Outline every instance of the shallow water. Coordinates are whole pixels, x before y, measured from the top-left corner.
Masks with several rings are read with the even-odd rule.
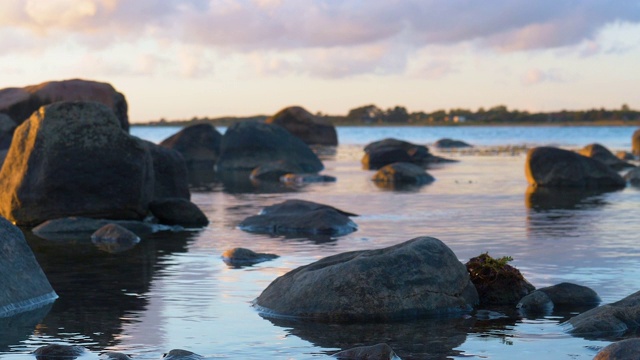
[[[530,193],[524,175],[525,154],[505,152],[486,156],[461,153],[438,153],[460,161],[428,170],[437,180],[430,185],[397,189],[379,188],[369,180],[373,172],[361,170],[362,145],[388,136],[429,144],[442,137],[454,137],[482,147],[513,145],[555,145],[574,148],[596,141],[614,150],[629,150],[633,127],[598,128],[452,127],[446,128],[339,128],[340,147],[320,151],[326,169],[323,173],[337,177],[336,183],[310,184],[299,187],[274,186],[255,189],[252,185],[232,186],[203,180],[191,196],[212,221],[206,229],[180,233],[158,233],[144,238],[138,246],[124,253],[112,254],[100,251],[84,238],[68,242],[42,240],[27,232],[28,241],[60,298],[49,308],[0,321],[0,359],[32,359],[28,352],[46,343],[82,344],[91,350],[90,359],[105,350],[125,352],[139,359],[156,359],[172,348],[182,348],[213,358],[254,359],[321,359],[341,349],[387,341],[402,359],[540,359],[592,359],[599,348],[608,344],[611,339],[589,340],[568,335],[560,324],[573,314],[558,314],[536,319],[521,318],[510,309],[499,309],[510,317],[486,321],[475,317],[421,320],[407,323],[356,325],[311,324],[262,318],[250,304],[273,279],[292,269],[329,255],[346,251],[386,247],[419,236],[433,236],[445,242],[463,262],[486,251],[493,256],[512,255],[513,263],[536,288],[568,281],[588,286],[597,291],[605,303],[616,301],[640,289],[640,278],[637,207],[640,202],[640,190],[629,186],[621,191],[600,194]],[[293,198],[317,201],[359,214],[354,220],[360,228],[356,232],[337,238],[318,237],[289,238],[252,234],[237,230],[236,225],[246,217],[257,213],[262,207]],[[223,251],[236,246],[278,254],[281,258],[249,267],[231,269],[219,258]],[[132,128],[132,133],[158,143],[179,128]]]

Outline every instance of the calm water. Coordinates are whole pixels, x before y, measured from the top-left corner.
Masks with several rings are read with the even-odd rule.
[[[362,147],[366,143],[389,136],[427,145],[442,137],[457,138],[482,147],[514,145],[555,145],[574,149],[596,141],[614,150],[630,150],[632,127],[539,127],[339,128],[340,147],[321,151],[326,174],[336,176],[338,182],[294,187],[275,186],[258,190],[249,186],[232,187],[205,181],[193,190],[192,199],[208,216],[212,223],[203,230],[176,234],[158,233],[144,239],[136,248],[118,255],[101,252],[83,238],[69,243],[41,240],[27,232],[28,240],[60,298],[49,308],[16,318],[0,319],[0,359],[30,359],[28,352],[46,343],[81,344],[92,350],[91,359],[103,350],[122,351],[140,359],[156,359],[172,348],[184,348],[211,358],[248,359],[322,359],[343,348],[387,342],[405,359],[588,359],[609,342],[569,336],[559,324],[572,314],[556,314],[544,318],[526,319],[515,316],[497,320],[457,319],[416,321],[411,323],[362,325],[330,325],[275,321],[262,318],[251,306],[251,302],[274,279],[292,269],[329,255],[346,251],[384,247],[424,235],[437,237],[450,246],[462,262],[487,251],[494,256],[512,255],[513,263],[536,288],[568,281],[588,286],[597,291],[605,303],[616,301],[640,289],[640,257],[638,209],[640,190],[630,187],[613,193],[561,195],[529,192],[523,171],[525,155],[506,153],[478,155],[463,153],[441,153],[460,162],[428,170],[438,180],[420,188],[380,189],[369,180],[373,172],[361,170]],[[360,214],[355,220],[360,230],[340,238],[287,238],[245,233],[235,228],[238,223],[265,206],[291,198],[317,201]],[[241,269],[229,268],[219,259],[222,252],[231,247],[246,247],[255,251],[278,253],[281,258]],[[157,142],[179,129],[133,127],[132,134]]]

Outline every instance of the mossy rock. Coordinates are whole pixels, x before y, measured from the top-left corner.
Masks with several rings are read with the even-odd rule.
[[[518,269],[507,263],[513,259],[507,256],[497,259],[493,258],[486,253],[484,253],[476,257],[472,258],[465,264],[470,275],[470,279],[475,286],[479,296],[480,305],[516,305],[520,299],[536,289],[536,288],[525,279]]]

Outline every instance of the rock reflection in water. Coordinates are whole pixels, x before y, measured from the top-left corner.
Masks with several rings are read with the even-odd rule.
[[[607,202],[602,199],[602,195],[612,190],[595,190],[567,188],[549,188],[528,186],[525,195],[525,204],[527,208],[539,211],[558,209],[563,209],[567,210],[576,209],[581,209],[589,207],[598,207],[607,205]]]
[[[151,281],[158,276],[162,276],[163,260],[173,253],[183,253],[187,251],[187,244],[198,234],[194,232],[173,233],[163,232],[145,236],[139,244],[129,251],[115,254],[100,251],[90,241],[68,242],[55,242],[42,239],[26,231],[25,236],[37,259],[59,297],[48,314],[39,325],[41,335],[62,338],[71,333],[90,335],[95,342],[95,349],[99,350],[118,344],[118,337],[126,320],[132,313],[145,311],[148,302],[145,294],[149,292]]]
[[[462,355],[455,348],[463,344],[466,340],[468,330],[476,320],[472,318],[447,318],[427,319],[408,322],[394,323],[348,324],[338,324],[316,323],[275,318],[265,318],[277,326],[286,328],[289,333],[323,348],[337,348],[344,350],[359,346],[372,345],[383,342],[388,344],[402,360],[419,359],[442,359],[448,356]]]
[[[20,313],[13,316],[0,318],[0,351],[5,352],[10,350],[10,347],[18,343],[26,340],[33,334],[34,330],[43,318],[48,314],[54,304],[52,303],[45,306],[29,311]]]

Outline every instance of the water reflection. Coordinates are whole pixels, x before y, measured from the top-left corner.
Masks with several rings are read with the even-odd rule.
[[[525,204],[527,208],[539,211],[558,209],[579,209],[600,207],[608,204],[601,195],[612,191],[610,190],[603,190],[563,188],[549,188],[528,186],[525,195]]]
[[[299,189],[296,187],[288,186],[284,183],[273,181],[255,181],[250,178],[250,172],[242,171],[226,171],[224,172],[218,173],[218,178],[221,182],[223,186],[223,192],[231,194],[256,193],[281,193],[294,192]]]
[[[473,326],[475,319],[471,318],[427,319],[416,321],[396,323],[350,324],[337,324],[315,323],[283,319],[265,318],[277,326],[285,328],[287,332],[320,347],[327,348],[338,348],[343,350],[359,346],[370,345],[384,342],[390,345],[397,355],[404,360],[413,359],[442,359],[448,356],[462,355],[459,351],[453,349],[463,344],[466,340],[468,329]]]
[[[40,322],[52,308],[53,304],[49,304],[46,306],[29,311],[17,314],[13,316],[9,317],[0,318],[0,351],[4,352],[10,350],[10,347],[29,338]]]
[[[119,335],[130,314],[145,310],[148,303],[147,297],[152,279],[163,274],[158,271],[164,267],[163,260],[173,253],[186,253],[188,242],[197,234],[188,232],[178,233],[159,233],[148,235],[134,248],[125,252],[114,254],[101,251],[89,241],[65,242],[55,242],[42,239],[34,235],[29,231],[25,231],[25,236],[39,263],[59,297],[48,314],[40,324],[38,334],[58,338],[64,338],[70,334],[83,334],[92,338],[96,342],[93,346],[100,349],[117,344]]]

